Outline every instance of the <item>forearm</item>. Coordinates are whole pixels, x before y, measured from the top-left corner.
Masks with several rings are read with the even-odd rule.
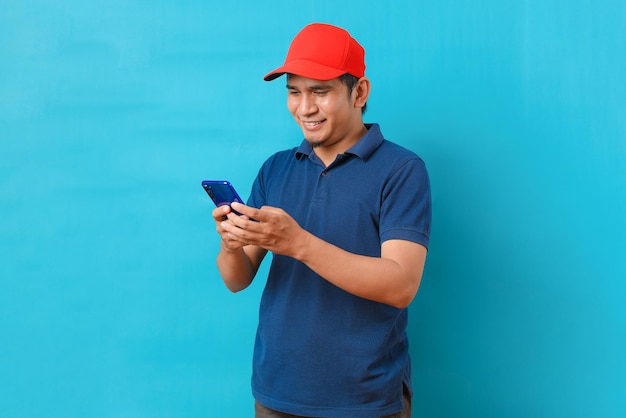
[[[294,257],[304,263],[323,278],[344,290],[354,295],[400,308],[407,307],[415,296],[420,284],[426,253],[426,249],[418,244],[405,241],[393,241],[383,244],[383,253],[381,257],[370,257],[354,254],[339,248],[312,235],[308,234],[294,253]]]
[[[227,248],[222,241],[220,250],[217,256],[217,266],[223,281],[227,288],[232,292],[237,292],[242,290],[249,286],[253,279],[257,270],[243,248],[239,248],[234,250]]]
[[[228,238],[236,242],[251,244],[245,247],[288,256],[302,262],[322,277],[342,289],[354,295],[400,308],[404,308],[411,302],[419,288],[426,256],[426,248],[418,243],[402,240],[389,240],[381,244],[381,257],[369,257],[351,253],[320,239],[302,228],[282,209],[270,207],[257,209],[233,202],[234,209],[243,213],[250,219],[257,219],[255,222],[236,216],[228,215],[229,222],[221,224]],[[255,256],[248,258],[254,262]],[[247,251],[249,255],[255,253]],[[261,256],[256,266],[260,263]]]

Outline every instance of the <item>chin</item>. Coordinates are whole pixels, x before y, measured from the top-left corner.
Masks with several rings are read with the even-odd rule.
[[[321,140],[313,140],[306,138],[306,140],[313,149],[314,149],[323,145],[325,141]]]

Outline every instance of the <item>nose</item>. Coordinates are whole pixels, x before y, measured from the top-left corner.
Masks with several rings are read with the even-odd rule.
[[[315,113],[317,108],[316,106],[315,99],[312,95],[308,94],[302,94],[301,98],[299,103],[298,110],[301,115],[309,115]]]

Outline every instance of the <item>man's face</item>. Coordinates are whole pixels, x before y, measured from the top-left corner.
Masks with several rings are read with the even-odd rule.
[[[351,141],[356,131],[363,129],[361,114],[361,109],[355,106],[354,94],[348,94],[348,87],[337,78],[331,80],[323,81],[306,78],[300,76],[289,74],[287,78],[288,99],[287,105],[290,112],[302,130],[305,138],[313,148],[322,147],[331,147],[347,141]]]

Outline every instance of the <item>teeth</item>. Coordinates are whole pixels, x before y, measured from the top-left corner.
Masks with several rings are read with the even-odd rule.
[[[310,126],[315,126],[321,124],[321,122],[303,122],[305,125]]]

